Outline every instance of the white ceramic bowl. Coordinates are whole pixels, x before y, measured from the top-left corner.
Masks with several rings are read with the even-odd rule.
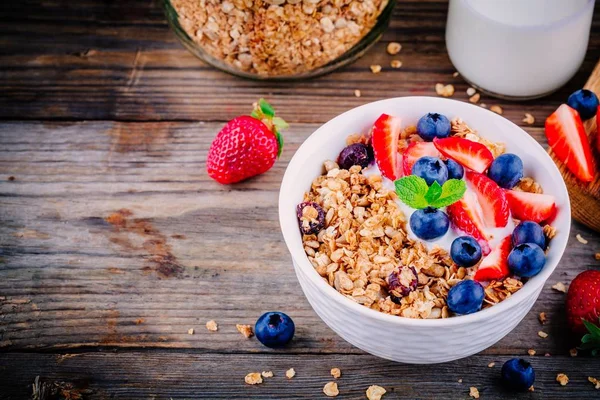
[[[377,356],[399,362],[419,364],[439,363],[466,357],[488,348],[505,336],[523,319],[538,297],[546,281],[558,264],[566,247],[571,221],[569,198],[564,182],[556,166],[541,146],[521,128],[506,119],[483,108],[453,100],[430,97],[405,97],[384,100],[357,107],[333,119],[316,130],[297,151],[286,170],[281,187],[279,202],[279,216],[284,239],[291,254],[296,274],[306,297],[315,311],[327,325],[348,342],[365,351]],[[314,179],[322,173],[323,161],[336,158],[343,147],[347,136],[354,133],[367,132],[379,115],[385,113],[400,117],[404,126],[415,124],[420,117],[429,112],[442,113],[449,118],[460,117],[488,140],[507,143],[507,151],[520,155],[525,167],[525,176],[531,176],[543,186],[544,192],[555,196],[558,210],[554,225],[558,233],[551,243],[544,269],[507,300],[474,314],[443,319],[420,320],[384,314],[353,302],[328,285],[317,273],[304,252],[295,209]]]

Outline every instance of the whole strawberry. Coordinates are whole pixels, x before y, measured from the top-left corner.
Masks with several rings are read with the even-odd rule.
[[[581,273],[571,282],[566,299],[566,310],[568,323],[574,333],[585,333],[586,329],[583,320],[594,323],[598,322],[600,315],[600,270],[588,270]]]
[[[263,173],[270,169],[281,153],[283,145],[283,139],[279,131],[289,126],[284,120],[275,116],[275,111],[264,99],[260,99],[251,115],[237,117],[227,123],[217,135],[212,143],[208,153],[207,162],[207,171],[209,176],[221,184],[229,184],[238,182]]]

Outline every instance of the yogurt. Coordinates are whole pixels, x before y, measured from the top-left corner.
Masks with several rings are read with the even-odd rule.
[[[412,214],[417,210],[409,206],[400,200],[396,199],[397,204],[406,217],[407,223],[405,228],[408,236],[411,240],[422,242],[429,251],[436,246],[445,250],[449,253],[452,243],[457,237],[466,235],[458,230],[451,225],[445,235],[436,239],[429,241],[424,240],[417,237],[412,230],[408,222]],[[484,235],[489,238],[487,239],[491,249],[497,247],[504,238],[513,232],[515,226],[513,218],[509,217],[507,225],[501,228],[491,227],[484,226],[483,231]],[[483,221],[483,213],[478,201],[475,193],[467,182],[467,189],[464,196],[471,196],[476,207],[476,211]],[[376,163],[374,163],[362,171],[363,176],[382,175]],[[395,186],[393,181],[383,176],[382,181],[384,187],[389,190],[395,191]],[[439,210],[446,211],[446,206]]]

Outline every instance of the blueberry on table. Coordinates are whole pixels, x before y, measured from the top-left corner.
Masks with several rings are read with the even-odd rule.
[[[532,277],[538,274],[543,269],[546,260],[544,252],[538,244],[530,243],[523,243],[514,247],[508,257],[508,264],[512,273],[521,277]]]
[[[448,172],[448,179],[462,179],[464,175],[464,169],[460,164],[455,161],[451,159],[447,159],[445,162]]]
[[[417,288],[418,280],[418,275],[415,267],[401,266],[390,273],[387,279],[388,288],[388,292],[392,301],[399,304],[402,297],[406,296]]]
[[[517,155],[510,153],[505,153],[496,158],[489,167],[488,176],[493,180],[501,187],[507,189],[511,189],[520,181],[523,176],[523,162]]]
[[[472,280],[463,280],[453,286],[448,293],[447,302],[448,307],[453,313],[461,315],[470,314],[478,311],[481,309],[484,298],[484,290],[481,284]]]
[[[522,221],[515,228],[512,234],[512,240],[513,246],[517,246],[524,243],[532,243],[536,244],[541,247],[544,251],[547,247],[546,238],[542,228],[538,223],[531,221]]]
[[[294,337],[295,327],[293,320],[287,315],[281,312],[266,312],[257,321],[255,325],[255,334],[258,340],[264,345],[271,348],[282,347],[286,345]]]
[[[354,143],[344,148],[340,153],[337,162],[341,169],[350,169],[352,166],[357,165],[361,166],[362,168],[366,168],[373,160],[373,153],[368,146],[362,143]]]
[[[449,219],[447,215],[438,209],[430,207],[417,210],[410,216],[410,227],[415,235],[422,240],[432,240],[442,236],[449,230]]]
[[[303,202],[298,205],[296,209],[298,219],[301,232],[304,234],[317,234],[325,225],[325,213],[321,206],[314,202]]]
[[[476,265],[482,257],[482,249],[478,242],[472,236],[462,236],[457,238],[452,242],[450,254],[452,259],[458,266],[467,268]]]
[[[435,138],[445,138],[449,136],[451,131],[451,124],[447,117],[441,114],[435,113],[428,113],[419,119],[417,126],[417,133],[424,141],[431,141]]]
[[[535,378],[535,372],[530,363],[522,359],[514,358],[505,362],[501,370],[502,382],[505,387],[517,391],[526,391],[534,384]]]
[[[582,120],[586,120],[592,118],[596,113],[597,109],[599,105],[599,100],[595,93],[589,90],[585,89],[580,89],[571,94],[568,98],[567,103],[573,109],[577,110]]]
[[[431,185],[435,181],[437,181],[439,185],[443,185],[448,179],[448,170],[445,163],[437,157],[425,156],[418,159],[412,166],[412,174],[421,177],[426,181],[427,185]]]

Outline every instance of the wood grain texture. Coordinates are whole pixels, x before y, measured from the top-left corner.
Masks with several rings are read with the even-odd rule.
[[[385,97],[434,94],[435,82],[454,83],[458,100],[466,100],[466,82],[454,77],[443,43],[446,1],[400,1],[384,39],[360,61],[340,71],[312,81],[293,83],[270,83],[241,80],[212,69],[188,54],[168,29],[157,0],[63,2],[28,0],[0,5],[0,227],[0,399],[26,399],[36,376],[46,383],[66,381],[86,390],[83,398],[241,398],[319,398],[331,367],[341,367],[340,398],[363,398],[366,387],[376,383],[390,390],[384,399],[468,398],[468,386],[478,386],[485,399],[515,398],[498,387],[497,376],[501,361],[536,350],[537,390],[520,398],[587,399],[599,396],[585,379],[600,369],[600,359],[567,357],[575,343],[565,334],[564,295],[550,288],[555,282],[569,282],[578,272],[599,266],[600,236],[575,222],[565,256],[528,316],[502,341],[478,355],[456,362],[424,367],[396,364],[371,357],[340,339],[314,313],[301,292],[279,229],[276,201],[284,169],[297,148],[318,125],[349,108]],[[235,186],[220,186],[206,176],[205,159],[210,142],[224,121],[246,112],[257,97],[267,97],[285,119],[293,123],[281,158],[268,173]],[[502,105],[506,117],[524,128],[544,146],[543,121],[572,90],[582,86],[600,55],[599,19],[595,18],[588,56],[576,77],[558,93],[537,102],[513,103],[484,98],[483,103]],[[288,349],[271,350],[237,332],[235,323],[252,324],[261,313],[275,308],[289,313],[296,321],[297,335]],[[384,50],[388,41],[401,41],[403,67],[397,71],[386,67],[392,58]],[[258,387],[243,385],[246,372],[271,369],[277,376]],[[564,389],[553,380],[558,372],[566,372],[572,380]],[[204,326],[209,318],[219,322],[219,332],[208,332]],[[289,366],[299,371],[296,379],[289,381],[282,375]],[[537,120],[532,126],[522,124],[523,113],[531,112]],[[368,67],[372,64],[384,65],[384,72],[373,76]],[[549,321],[541,327],[536,315],[546,311]],[[589,241],[586,246],[574,239],[578,233]],[[536,335],[540,329],[550,334],[545,340]],[[361,89],[362,97],[354,98],[354,89]],[[494,360],[496,368],[485,367]]]
[[[0,399],[24,399],[31,391],[31,384],[37,375],[45,382],[68,382],[84,392],[86,399],[122,398],[127,399],[180,399],[199,398],[222,399],[304,399],[325,398],[322,391],[325,384],[334,380],[329,373],[332,367],[340,368],[342,375],[337,381],[340,393],[338,399],[365,399],[365,391],[371,385],[380,385],[388,391],[383,399],[469,399],[469,386],[478,387],[482,399],[598,399],[598,392],[586,377],[598,375],[597,364],[567,357],[532,357],[531,361],[536,369],[535,391],[518,394],[504,391],[499,383],[500,369],[505,356],[474,356],[460,361],[433,366],[415,366],[391,362],[368,355],[273,355],[172,353],[142,352],[122,353],[88,353],[35,355],[20,353],[0,354],[0,363],[11,366],[11,374],[0,373],[0,383],[4,389]],[[264,384],[251,386],[244,383],[244,377],[248,372],[273,371],[274,377],[264,379]],[[557,373],[566,373],[571,381],[566,387],[561,387],[555,380]],[[297,375],[292,379],[286,379],[284,371],[293,367]],[[494,368],[487,367],[490,362],[495,362]]]
[[[272,83],[241,80],[205,65],[186,51],[167,27],[158,1],[139,0],[123,2],[83,1],[65,8],[60,2],[12,2],[0,24],[0,87],[4,88],[0,101],[0,119],[86,119],[223,121],[248,111],[248,106],[260,96],[266,96],[293,122],[321,123],[355,106],[383,98],[412,95],[435,95],[435,83],[453,83],[457,89],[454,98],[466,100],[467,85],[460,77],[452,78],[454,70],[446,54],[444,37],[447,1],[400,1],[395,10],[391,25],[380,42],[359,61],[337,72],[314,80],[294,83]],[[482,95],[482,103],[501,105],[510,120],[521,121],[525,112],[531,112],[537,120],[536,126],[542,126],[544,120],[569,93],[583,85],[600,55],[600,35],[592,34],[588,52],[582,68],[570,83],[553,96],[527,103],[515,103],[495,100]],[[402,69],[393,69],[388,66],[393,58],[384,51],[388,41],[398,41],[404,46],[397,58],[403,61]],[[381,64],[384,68],[382,73],[375,75],[369,71],[370,64]],[[600,19],[594,18],[593,33],[598,32]],[[362,90],[362,98],[354,98],[354,89]]]

